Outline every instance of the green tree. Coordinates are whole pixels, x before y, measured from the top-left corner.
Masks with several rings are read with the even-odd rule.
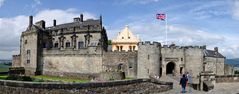
[[[107,44],[110,45],[112,45],[112,41],[110,40],[108,40]]]

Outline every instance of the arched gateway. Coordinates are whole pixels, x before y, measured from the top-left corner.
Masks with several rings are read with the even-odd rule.
[[[173,62],[169,62],[166,66],[166,74],[173,74],[173,73],[175,70],[175,63]]]

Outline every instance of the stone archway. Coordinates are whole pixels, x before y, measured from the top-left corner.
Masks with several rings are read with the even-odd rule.
[[[173,74],[174,71],[175,73],[175,63],[173,62],[169,62],[166,66],[166,74]]]

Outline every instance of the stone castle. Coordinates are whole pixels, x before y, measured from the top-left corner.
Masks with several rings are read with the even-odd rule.
[[[213,51],[206,49],[206,46],[176,46],[175,44],[167,45],[162,45],[157,42],[139,42],[137,46],[139,50],[135,51],[113,51],[109,50],[107,42],[108,40],[106,30],[102,24],[102,16],[98,19],[90,19],[84,20],[83,15],[80,15],[80,17],[74,18],[73,21],[74,22],[56,25],[56,20],[53,20],[53,26],[49,27],[45,27],[45,21],[42,20],[33,24],[33,17],[29,16],[29,25],[26,31],[22,32],[20,40],[20,55],[13,55],[13,67],[24,67],[26,75],[49,75],[56,76],[79,77],[93,77],[105,72],[118,71],[124,72],[126,77],[137,78],[148,78],[151,76],[163,76],[170,74],[179,75],[188,72],[194,77],[197,78],[202,71],[209,71],[217,75],[223,75],[227,73],[224,69],[225,57],[218,52],[218,48],[216,46]]]

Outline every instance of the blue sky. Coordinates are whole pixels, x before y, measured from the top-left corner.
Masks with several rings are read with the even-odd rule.
[[[239,58],[239,27],[239,1],[235,0],[0,0],[0,33],[1,31],[0,40],[0,59],[10,59],[12,54],[19,54],[19,40],[21,32],[26,29],[28,22],[28,15],[34,15],[34,21],[45,20],[48,26],[52,26],[52,20],[56,19],[58,24],[72,21],[72,18],[76,17],[83,13],[86,19],[91,18],[98,19],[101,14],[103,17],[103,23],[107,30],[108,36],[111,39],[116,37],[117,33],[123,29],[125,25],[129,25],[132,32],[140,37],[142,41],[156,41],[165,43],[165,22],[154,19],[157,13],[164,13],[167,15],[168,25],[168,43],[176,43],[176,45],[200,45],[198,46],[207,45],[207,49],[213,49],[213,47],[219,47],[219,51],[228,58]]]

